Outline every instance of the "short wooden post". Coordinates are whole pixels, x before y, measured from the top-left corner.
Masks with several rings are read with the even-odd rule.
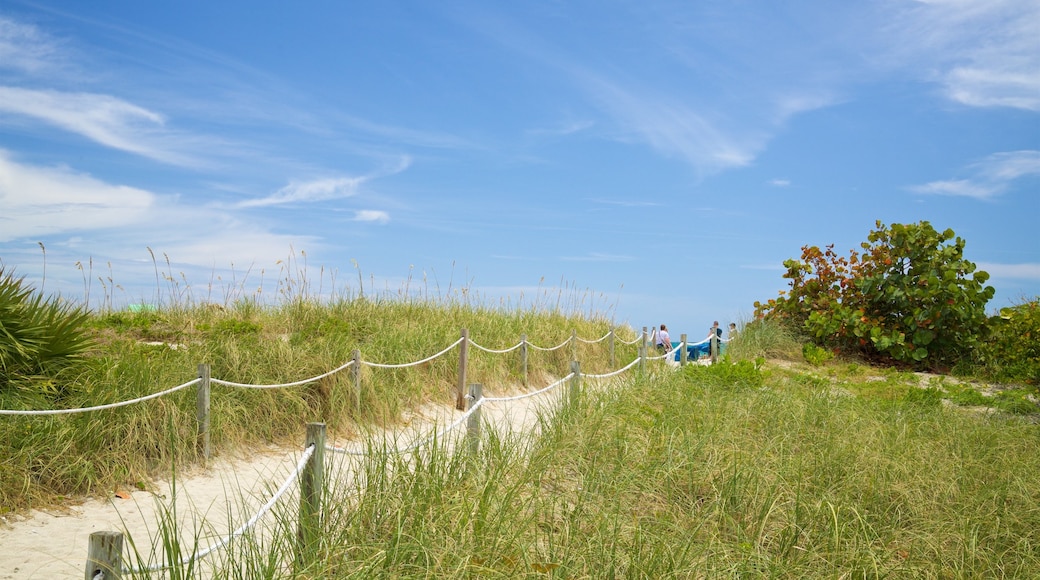
[[[680,355],[680,366],[685,366],[687,362],[688,355],[687,346],[687,335],[684,333],[680,335],[681,348]]]
[[[580,363],[577,361],[571,361],[571,371],[573,375],[570,381],[569,390],[569,398],[571,406],[579,404],[581,390],[581,378]]]
[[[211,374],[211,370],[209,364],[199,364],[197,368],[199,381],[197,389],[197,448],[204,461],[208,461],[211,455],[210,426]]]
[[[522,333],[521,338],[520,350],[521,364],[521,369],[522,383],[524,387],[528,387],[528,350],[527,335]]]
[[[616,364],[615,361],[615,328],[611,326],[609,333],[608,341],[610,364],[609,368],[614,369]]]
[[[88,547],[88,554],[85,569],[85,580],[119,580],[122,576],[123,533],[114,531],[99,531],[90,533]]]
[[[713,331],[710,340],[710,353],[711,363],[714,364],[718,361],[719,345],[717,333]]]
[[[466,405],[465,400],[466,376],[468,357],[468,345],[469,341],[468,334],[468,329],[463,328],[461,331],[461,341],[460,345],[456,408],[458,410],[466,410]]]
[[[359,349],[355,349],[352,354],[352,366],[351,371],[353,379],[353,395],[352,400],[354,416],[356,418],[360,417],[362,388],[362,369],[361,354]]]
[[[576,329],[572,329],[570,340],[571,347],[572,353],[572,360],[577,360],[577,350],[579,342]]]
[[[479,450],[481,423],[481,408],[477,407],[467,418],[467,428],[466,435],[467,449],[471,456],[475,456]],[[483,396],[482,393],[483,386],[479,383],[469,384],[469,397],[467,410],[471,409],[479,403]]]
[[[305,449],[313,446],[314,450],[305,468],[300,475],[300,511],[298,521],[297,544],[297,565],[301,568],[306,566],[306,556],[315,553],[322,523],[321,509],[324,481],[324,456],[326,436],[326,425],[322,423],[308,423],[306,434]]]
[[[646,364],[646,360],[648,355],[647,350],[648,338],[646,325],[642,329],[639,351],[639,357],[640,361],[639,366],[640,373],[645,372]]]

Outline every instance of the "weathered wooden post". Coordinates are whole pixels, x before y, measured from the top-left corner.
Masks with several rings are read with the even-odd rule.
[[[680,355],[680,365],[681,367],[686,365],[688,356],[687,347],[687,334],[684,333],[680,335],[681,348]]]
[[[639,366],[640,373],[645,372],[646,364],[646,360],[648,355],[647,350],[648,337],[647,332],[647,328],[645,325],[642,329],[639,351],[639,357],[640,361]]]
[[[199,381],[197,389],[197,450],[207,462],[211,455],[210,426],[211,375],[211,370],[209,364],[199,364],[197,368]]]
[[[468,353],[468,345],[469,341],[468,334],[468,329],[462,328],[461,333],[462,340],[460,344],[456,407],[457,410],[466,410],[465,398],[466,376]]]
[[[89,534],[88,554],[85,569],[85,580],[119,580],[122,576],[123,533],[114,531],[99,531]]]
[[[569,388],[569,401],[572,406],[579,404],[581,391],[581,378],[580,363],[577,361],[571,361],[571,372],[574,374],[570,381]]]
[[[353,395],[352,399],[354,418],[360,417],[362,388],[362,369],[361,354],[359,349],[355,349],[352,354],[352,365],[351,370],[353,381]]]
[[[572,328],[572,332],[571,334],[570,341],[572,353],[572,360],[577,360],[577,352],[579,341],[578,342],[577,332],[576,328]]]
[[[712,334],[710,338],[710,355],[711,363],[714,364],[717,362],[719,353],[719,341],[717,333],[713,330]]]
[[[470,415],[467,419],[467,424],[466,439],[468,452],[472,456],[476,456],[479,449],[481,422],[481,410],[478,406]],[[479,383],[469,384],[469,398],[467,410],[471,409],[479,403],[483,396],[482,393],[483,386]]]
[[[300,475],[300,509],[297,534],[297,566],[301,569],[306,566],[307,555],[315,552],[321,529],[321,509],[324,481],[324,456],[326,436],[326,425],[322,423],[308,423],[306,434],[305,449],[313,446],[314,450],[305,468]]]
[[[610,364],[609,368],[614,370],[615,366],[615,328],[611,326],[609,333],[608,341],[609,351]]]
[[[528,387],[528,346],[526,334],[522,334],[521,337],[520,353],[521,361],[521,369],[522,383],[524,387]]]

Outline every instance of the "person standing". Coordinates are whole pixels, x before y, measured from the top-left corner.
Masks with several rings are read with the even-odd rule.
[[[657,334],[656,343],[657,348],[663,353],[665,353],[671,350],[672,346],[669,333],[665,324],[661,324]]]

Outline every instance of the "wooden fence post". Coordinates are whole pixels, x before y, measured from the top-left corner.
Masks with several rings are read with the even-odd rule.
[[[575,405],[579,403],[580,399],[582,382],[581,377],[580,363],[577,361],[571,361],[571,371],[574,375],[571,379],[569,389],[570,404]]]
[[[577,360],[577,350],[579,342],[578,341],[576,328],[572,328],[572,332],[571,334],[570,341],[572,353],[572,360]]]
[[[681,367],[686,365],[688,356],[687,345],[687,334],[684,333],[680,335],[681,348],[680,355],[680,365]]]
[[[353,363],[351,368],[353,380],[353,395],[352,399],[354,415],[355,418],[360,417],[362,388],[362,369],[361,354],[359,349],[355,349],[352,354],[352,359]]]
[[[609,348],[610,364],[609,368],[614,370],[615,366],[615,327],[610,327],[608,342]]]
[[[122,576],[123,533],[114,531],[100,531],[89,534],[88,555],[85,567],[85,580],[119,580]]]
[[[475,456],[479,450],[481,423],[481,409],[477,408],[467,419],[467,423],[466,438],[468,451],[471,456]],[[469,398],[467,410],[476,406],[483,396],[482,393],[483,385],[479,383],[469,384]]]
[[[522,333],[521,338],[520,352],[521,360],[521,369],[522,383],[524,387],[528,387],[528,350],[527,335]]]
[[[646,325],[642,329],[642,331],[639,352],[639,357],[640,361],[639,365],[640,373],[645,372],[646,360],[648,355],[647,350],[648,337]]]
[[[321,530],[321,508],[324,483],[324,457],[326,434],[326,425],[322,423],[307,423],[305,449],[313,445],[314,451],[300,477],[300,509],[297,534],[297,566],[301,569],[306,566],[307,556],[316,552]]]
[[[466,373],[467,369],[468,349],[467,349],[469,341],[468,329],[464,328],[460,331],[462,340],[460,344],[456,407],[457,410],[466,410],[465,401]]]
[[[197,450],[207,462],[211,455],[210,428],[210,418],[211,370],[209,364],[199,364],[197,368],[200,381],[197,388]]]
[[[717,362],[719,353],[719,345],[717,333],[713,331],[710,340],[710,351],[711,363],[714,364]]]

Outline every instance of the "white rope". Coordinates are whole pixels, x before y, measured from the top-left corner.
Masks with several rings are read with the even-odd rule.
[[[678,351],[681,345],[677,346],[668,351],[663,354],[655,356],[648,356],[646,360],[664,360]]]
[[[480,400],[484,401],[498,402],[507,401],[513,401],[531,397],[541,394],[556,387],[575,376],[575,372],[570,374],[559,380],[539,390],[529,393],[525,393],[508,397],[485,397]]]
[[[482,346],[471,340],[469,340],[469,344],[483,351],[490,353],[498,354],[502,354],[510,352],[519,348],[524,344],[523,341],[511,347],[505,349],[499,350],[487,348]]]
[[[632,345],[640,341],[642,337],[641,335],[637,335],[637,337],[631,341],[626,341],[622,339],[618,338],[617,340],[623,344],[626,345]]]
[[[417,439],[410,445],[389,450],[390,453],[402,453],[414,450],[426,443],[436,438],[442,438],[460,425],[484,403],[483,397],[452,423],[438,432],[433,433],[424,438]],[[369,453],[362,451],[352,451],[345,448],[333,447],[327,447],[325,449],[338,453],[356,456],[365,456]]]
[[[584,375],[582,376],[591,379],[598,379],[609,378],[620,374],[623,372],[628,370],[640,362],[640,358],[636,358],[626,366],[619,369],[610,373],[597,375],[595,374]]]
[[[315,451],[313,443],[303,453],[297,464],[295,471],[286,479],[274,495],[245,523],[225,538],[192,555],[184,557],[177,565],[183,566],[194,561],[200,560],[216,550],[224,547],[234,539],[239,537],[256,524],[281,498],[299,478]],[[149,571],[157,571],[167,569],[172,566],[159,564],[138,569],[130,569],[125,571],[134,574]]]
[[[197,378],[188,382],[160,392],[135,399],[126,401],[90,407],[71,409],[41,410],[0,410],[0,415],[48,415],[67,414],[99,410],[114,408],[145,401],[169,394],[197,383],[202,379]]]
[[[598,339],[589,340],[578,337],[578,341],[584,343],[588,344],[592,344],[600,342],[604,340],[609,337],[612,333],[612,331],[608,331],[606,334]]]
[[[332,370],[317,376],[293,382],[276,384],[252,384],[240,383],[211,378],[212,383],[228,386],[261,389],[266,389],[288,387],[297,386],[313,382],[341,371],[353,365],[353,360]]]
[[[460,338],[440,352],[421,360],[410,363],[396,364],[391,364],[371,363],[362,361],[362,364],[372,367],[381,368],[401,368],[419,365],[430,361],[446,353],[461,343],[466,338],[460,337]]]
[[[532,348],[536,350],[545,351],[554,351],[559,349],[565,346],[569,343],[571,339],[569,338],[564,341],[564,342],[557,346],[548,348],[542,347],[537,346],[529,342],[527,344]]]

